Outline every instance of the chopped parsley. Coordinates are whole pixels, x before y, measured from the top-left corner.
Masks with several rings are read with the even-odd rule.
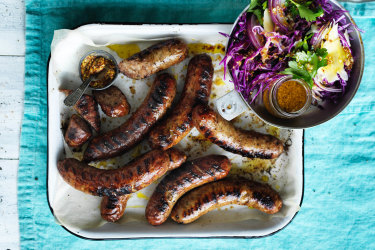
[[[268,2],[267,0],[251,0],[250,6],[249,7],[247,11],[249,13],[253,13],[257,18],[260,24],[263,26],[263,11],[267,8]]]
[[[296,16],[298,15],[308,21],[315,21],[317,17],[319,17],[324,14],[324,13],[323,9],[319,6],[320,7],[314,8],[312,6],[312,1],[305,1],[297,2],[297,0],[293,1],[294,0],[287,0],[286,4],[287,4],[289,8],[292,15],[292,16]]]
[[[324,48],[314,51],[301,51],[296,53],[294,57],[292,57],[296,60],[289,61],[288,64],[289,67],[284,70],[281,74],[293,75],[293,79],[301,79],[310,85],[311,89],[314,84],[313,78],[314,79],[316,75],[319,68],[322,67],[327,66],[327,50]]]

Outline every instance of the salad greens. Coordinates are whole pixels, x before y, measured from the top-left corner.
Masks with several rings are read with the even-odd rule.
[[[328,99],[334,100],[344,92],[353,65],[345,62],[353,62],[348,33],[354,28],[358,29],[345,15],[346,10],[334,8],[329,0],[251,0],[248,10],[240,16],[231,34],[227,35],[229,39],[227,51],[222,63],[224,63],[224,71],[230,71],[236,90],[242,93],[243,97],[251,102],[260,94],[271,86],[274,81],[289,74],[296,79],[301,79],[308,83],[312,89],[314,99],[320,101]],[[328,34],[333,37],[332,43],[325,40]],[[328,55],[333,56],[338,60],[327,60]],[[326,79],[336,79],[332,83]],[[318,70],[325,66],[326,70]],[[338,55],[334,50],[341,51]]]

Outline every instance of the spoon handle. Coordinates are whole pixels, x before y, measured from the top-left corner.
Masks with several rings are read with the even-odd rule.
[[[93,75],[91,75],[88,79],[83,82],[80,86],[69,95],[65,98],[64,103],[67,106],[72,106],[76,104],[76,103],[81,97],[84,93],[88,87],[90,83],[93,78]]]

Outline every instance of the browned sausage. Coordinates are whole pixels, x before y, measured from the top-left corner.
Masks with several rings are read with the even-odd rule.
[[[276,158],[284,151],[283,146],[280,140],[272,136],[259,133],[252,131],[248,131],[237,128],[223,118],[206,105],[197,105],[193,111],[193,121],[194,125],[207,139],[216,144],[225,150],[237,154],[239,154],[245,157],[254,158],[271,159]]]
[[[126,207],[127,202],[130,197],[130,195],[123,195],[121,196],[104,196],[101,203],[101,214],[102,218],[110,222],[114,222],[119,220],[123,215]],[[178,151],[174,152],[173,154],[174,150],[170,155],[169,167],[168,170],[172,170],[180,166],[186,159],[186,157],[182,157],[182,155],[177,153]]]
[[[168,68],[175,64],[179,63],[185,59],[188,53],[188,49],[186,44],[182,41],[178,39],[170,39],[168,40],[162,41],[140,52],[135,54],[119,63],[119,70],[125,75],[133,79],[142,79],[160,71]]]
[[[214,71],[211,58],[205,54],[201,54],[193,57],[190,61],[188,66],[186,79],[184,88],[179,102],[175,108],[173,108],[172,113],[169,115],[150,132],[149,140],[152,147],[155,148],[160,148],[167,149],[175,145],[191,131],[192,125],[192,109],[197,102],[207,103],[210,95],[213,75],[213,71]]]
[[[65,140],[70,147],[78,147],[82,145],[91,137],[92,133],[89,125],[79,116],[75,114],[73,114],[70,119],[65,135]]]
[[[130,106],[125,95],[122,93],[120,89],[115,86],[112,86],[108,88],[103,90],[97,91],[98,90],[93,90],[93,95],[100,106],[102,110],[107,116],[112,117],[120,117],[124,116],[128,114],[130,110]]]
[[[146,210],[146,217],[149,223],[153,225],[159,225],[165,222],[169,215],[174,205],[183,194],[196,187],[212,181],[224,178],[228,174],[231,167],[231,163],[227,157],[220,155],[210,155],[187,162],[179,168],[171,172],[158,184],[147,205]]]
[[[164,115],[172,103],[176,93],[176,80],[170,75],[166,73],[157,76],[146,98],[140,106],[127,121],[117,128],[100,135],[91,140],[84,154],[84,161],[88,162],[111,158],[120,155],[131,148],[142,140],[151,127]]]
[[[105,220],[111,222],[115,222],[119,220],[123,215],[126,207],[127,202],[131,195],[127,194],[128,195],[116,196],[105,196],[102,198],[100,210],[101,212],[101,217]]]
[[[85,119],[96,132],[99,132],[101,127],[99,111],[98,110],[98,105],[95,99],[90,95],[84,94],[74,106],[74,108],[77,112],[79,114]],[[61,89],[60,91],[67,95],[69,95],[72,91],[73,90]]]
[[[186,157],[184,154],[175,149],[170,149],[166,151],[158,150],[153,150],[135,159],[122,168],[107,170],[95,168],[77,160],[72,158],[68,158],[58,162],[58,170],[63,179],[69,184],[76,189],[86,193],[98,196],[118,196],[133,193],[143,188],[156,180],[166,173],[170,166],[171,159],[177,159],[181,163],[185,161]]]
[[[277,213],[282,208],[282,201],[278,193],[272,189],[269,185],[256,182],[244,179],[226,179],[210,183],[193,190],[180,199],[175,206],[171,214],[171,218],[176,222],[185,224],[193,222],[203,215],[216,208],[231,204],[243,205],[254,208],[266,213],[271,214]]]

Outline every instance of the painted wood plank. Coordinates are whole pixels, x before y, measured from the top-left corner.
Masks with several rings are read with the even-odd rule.
[[[25,12],[24,1],[18,0],[1,0],[0,3],[0,41],[0,55],[16,55],[21,56],[25,54]]]
[[[19,140],[21,123],[23,112],[24,82],[24,57],[0,56],[0,134],[0,159],[18,159],[19,155]]]
[[[0,160],[0,249],[19,249],[19,226],[18,219],[17,196],[17,180],[18,160]]]

